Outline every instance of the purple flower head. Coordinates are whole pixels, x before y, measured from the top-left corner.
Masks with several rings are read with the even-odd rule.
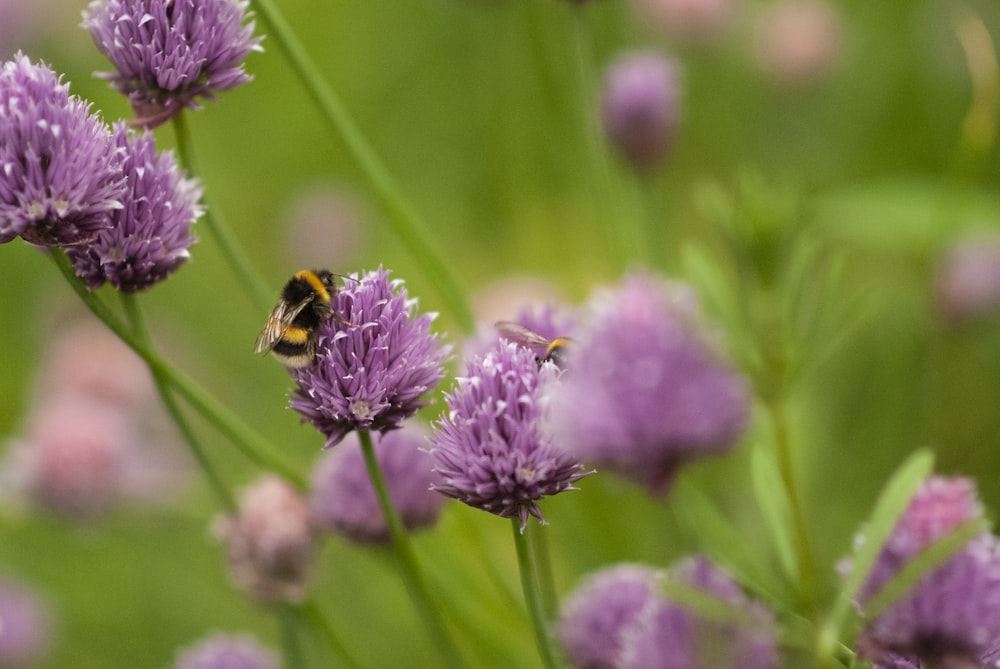
[[[277,657],[263,647],[253,638],[247,635],[215,634],[178,653],[175,669],[280,669]]]
[[[858,640],[859,655],[879,661],[895,655],[920,659],[942,669],[979,666],[980,660],[1000,638],[1000,541],[984,531],[942,564],[921,578],[913,588],[873,619],[868,621]],[[982,518],[982,511],[973,482],[969,479],[934,477],[928,479],[915,495],[881,551],[857,600],[860,609],[917,555],[964,523]]]
[[[44,64],[33,64],[25,55],[19,54],[0,66],[0,243],[8,242],[19,236],[32,243],[47,246],[66,246],[92,241],[100,230],[112,227],[110,213],[122,207],[121,201],[126,191],[126,180],[109,128],[89,111],[89,104],[69,94],[69,88]]]
[[[558,626],[557,635],[572,666],[582,669],[617,669],[623,646],[623,636],[657,603],[657,591],[662,575],[659,571],[641,565],[623,564],[601,570],[585,579],[565,602]]]
[[[244,491],[238,515],[225,517],[216,522],[216,532],[227,545],[231,574],[236,584],[261,600],[270,601],[278,600],[293,601],[301,600],[305,592],[305,583],[314,554],[315,534],[308,505],[305,499],[283,479],[275,475],[266,475]]]
[[[128,131],[122,122],[114,127],[114,139],[123,156],[123,168],[128,177],[128,191],[124,199],[124,207],[112,214],[113,227],[100,232],[95,240],[89,244],[72,247],[69,252],[77,273],[93,289],[108,282],[123,292],[137,292],[148,288],[169,276],[189,258],[188,248],[196,241],[190,228],[203,211],[198,202],[202,190],[196,180],[185,178],[171,152],[157,154],[153,137],[148,131],[138,135]]]
[[[671,570],[671,578],[678,583],[699,591],[724,605],[727,614],[714,618],[692,607],[659,597],[639,615],[634,624],[623,633],[623,650],[615,667],[622,669],[777,669],[779,664],[773,615],[759,603],[748,599],[730,576],[703,558],[691,558],[681,562]]]
[[[311,505],[314,518],[324,528],[358,542],[382,543],[389,541],[389,532],[368,474],[358,439],[351,434],[347,443],[322,456],[314,472]],[[421,428],[404,426],[401,430],[385,433],[374,442],[375,455],[386,482],[391,500],[406,529],[413,530],[431,525],[436,521],[445,498],[429,489],[438,480],[433,472],[431,459],[421,449],[427,434]]]
[[[2,578],[0,582],[0,667],[15,668],[36,666],[37,662],[45,655],[51,645],[52,629],[51,619],[47,606],[34,592],[25,585],[9,578]]]
[[[582,460],[604,464],[657,492],[667,491],[679,467],[688,461],[729,450],[745,428],[749,409],[748,383],[711,350],[697,326],[697,303],[689,287],[664,282],[651,275],[640,274],[627,277],[619,286],[599,293],[591,302],[591,318],[578,329],[575,344],[566,351],[566,375],[551,390],[550,421],[556,442]]]
[[[243,61],[250,52],[259,49],[260,38],[253,38],[254,23],[245,23],[247,2],[238,0],[93,0],[84,14],[83,27],[89,30],[97,46],[118,70],[100,75],[111,81],[112,87],[128,97],[136,116],[136,125],[153,129],[187,108],[199,109],[198,98],[214,99],[214,92],[231,89],[251,80],[244,70]]]
[[[503,517],[520,519],[522,532],[530,514],[544,522],[537,500],[573,488],[575,482],[589,474],[574,458],[554,445],[542,428],[542,417],[545,410],[544,386],[553,381],[558,373],[553,364],[539,366],[533,352],[520,346],[500,341],[492,351],[469,362],[466,375],[457,380],[457,386],[447,397],[449,412],[438,423],[431,439],[435,470],[444,480],[433,489],[469,505]]]
[[[936,289],[938,309],[942,317],[950,323],[960,323],[1000,313],[1000,235],[982,238],[961,240],[946,251],[938,266],[936,274]]]
[[[650,170],[659,164],[672,143],[679,120],[680,97],[677,64],[653,51],[627,53],[621,56],[609,67],[605,77],[601,111],[605,134],[630,165],[639,170]]]
[[[354,429],[383,432],[397,428],[427,402],[421,398],[442,380],[445,373],[442,365],[451,349],[429,330],[435,314],[416,315],[417,301],[409,298],[401,280],[389,281],[389,272],[380,268],[359,278],[351,276],[333,298],[333,308],[348,324],[331,317],[325,320],[318,328],[317,352],[314,364],[292,371],[297,387],[289,405],[327,437],[324,448],[332,448]]]
[[[923,664],[917,659],[890,654],[883,656],[878,662],[873,663],[873,669],[923,669]]]

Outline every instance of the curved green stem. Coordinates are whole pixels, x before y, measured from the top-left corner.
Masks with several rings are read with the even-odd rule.
[[[532,626],[539,655],[546,669],[558,669],[557,655],[552,639],[549,633],[544,610],[543,597],[538,586],[537,571],[533,558],[533,551],[530,545],[528,536],[520,531],[520,519],[514,518],[512,522],[513,535],[517,554],[521,583],[527,609]]]
[[[425,225],[401,190],[380,158],[364,136],[351,116],[309,55],[291,27],[271,0],[253,0],[257,11],[270,27],[270,34],[289,59],[293,68],[334,133],[341,138],[387,210],[390,224],[436,288],[458,322],[467,333],[473,331],[474,321],[464,289],[442,258]]]
[[[386,484],[374,451],[371,435],[368,431],[359,430],[358,434],[367,471],[386,522],[407,590],[424,624],[448,665],[457,668],[464,666],[459,656],[442,615],[435,606],[420,571],[413,549],[401,520],[393,507]]]
[[[299,488],[306,488],[306,482],[298,470],[287,461],[282,453],[194,381],[173,367],[147,346],[138,341],[127,326],[95,295],[91,293],[76,275],[71,262],[62,249],[52,248],[50,254],[62,274],[90,311],[139,356],[144,360],[154,374],[161,374],[164,381],[210,423],[226,436],[249,458],[264,467],[277,472]]]
[[[168,386],[167,380],[161,372],[151,369],[151,373],[159,396],[163,405],[184,439],[202,471],[208,480],[210,486],[225,509],[229,512],[236,512],[237,506],[234,497],[214,466],[208,458],[207,454],[195,435]],[[152,343],[136,296],[132,293],[120,292],[122,304],[132,326],[134,336],[141,345],[151,349]]]
[[[532,556],[535,562],[538,586],[545,618],[550,621],[555,619],[558,615],[558,600],[556,594],[552,570],[551,557],[548,536],[545,531],[545,527],[538,523],[531,523],[527,529],[530,544],[532,548]]]

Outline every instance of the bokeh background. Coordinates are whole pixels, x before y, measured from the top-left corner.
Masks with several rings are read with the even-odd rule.
[[[771,251],[775,268],[798,253],[807,237],[825,259],[787,288],[805,291],[828,336],[804,341],[806,365],[790,393],[792,434],[805,506],[828,593],[836,586],[835,568],[887,477],[909,452],[924,446],[936,452],[938,471],[974,476],[993,516],[1000,502],[1000,320],[989,315],[955,324],[942,317],[934,286],[943,255],[958,239],[1000,232],[1000,155],[996,143],[1000,89],[996,68],[1000,7],[990,0],[846,0],[821,3],[812,24],[782,19],[781,3],[744,0],[600,0],[580,6],[557,0],[448,0],[341,2],[283,0],[278,4],[424,221],[484,323],[513,315],[525,301],[583,301],[595,286],[613,282],[639,261],[616,251],[623,218],[645,216],[662,232],[656,271],[696,283],[723,344],[738,361],[768,338],[768,328],[733,316],[743,279],[738,250],[749,221]],[[11,493],[0,512],[0,570],[37,590],[52,612],[51,647],[38,667],[167,667],[178,649],[214,630],[249,631],[277,649],[281,632],[274,616],[229,584],[224,555],[209,529],[220,508],[193,468],[166,499],[153,504],[122,504],[82,523],[36,508]],[[343,274],[384,265],[402,278],[423,309],[441,312],[436,328],[461,349],[459,323],[386,221],[386,212],[340,140],[326,126],[260,21],[264,49],[246,62],[255,80],[188,116],[203,184],[275,291],[299,267],[324,265]],[[771,438],[765,414],[759,411],[743,443],[731,456],[694,465],[682,474],[682,489],[661,500],[610,474],[590,477],[574,492],[543,502],[559,593],[567,593],[582,574],[619,560],[663,565],[705,547],[685,504],[685,489],[708,495],[745,534],[746,546],[773,560],[749,487],[749,448]],[[318,457],[323,438],[286,408],[289,378],[280,365],[250,353],[263,319],[227,269],[212,239],[203,231],[190,263],[142,298],[159,348],[308,471]],[[453,611],[472,666],[538,666],[519,591],[509,523],[451,502],[437,527],[416,536],[417,555]],[[331,537],[323,544],[314,575],[315,598],[364,666],[429,667],[436,661],[386,552]],[[0,249],[0,433],[12,445],[39,397],[39,377],[52,337],[83,312],[46,255],[18,241]],[[649,48],[676,59],[681,71],[682,122],[662,167],[638,179],[605,146],[609,177],[602,183],[590,142],[603,70],[620,52]],[[110,121],[131,115],[126,102],[92,74],[109,67],[78,23],[86,3],[68,0],[0,0],[0,57],[20,50],[49,64]],[[208,426],[194,422],[230,486],[244,486],[261,473]],[[308,661],[330,662],[323,644],[308,644]],[[160,148],[173,146],[172,129],[156,131]],[[443,407],[439,397],[419,418],[431,421]],[[774,294],[796,277],[779,270]]]

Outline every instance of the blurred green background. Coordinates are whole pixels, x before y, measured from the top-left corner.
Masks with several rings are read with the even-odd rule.
[[[828,590],[837,582],[834,570],[885,479],[908,452],[930,446],[942,472],[975,476],[990,511],[1000,506],[1000,320],[988,319],[958,328],[943,326],[934,307],[933,277],[942,249],[968,232],[1000,230],[1000,156],[994,140],[998,112],[996,71],[984,90],[974,88],[960,26],[978,24],[991,36],[983,62],[996,64],[1000,6],[988,0],[847,0],[830,4],[840,25],[835,60],[817,76],[790,80],[760,66],[760,39],[772,2],[735,2],[730,20],[708,40],[662,31],[629,2],[603,0],[580,6],[554,0],[451,0],[336,2],[281,0],[278,4],[426,224],[435,243],[472,300],[504,279],[532,276],[572,303],[640,263],[615,251],[622,221],[645,214],[663,233],[660,272],[697,283],[710,319],[726,326],[723,343],[742,362],[768,338],[768,325],[739,320],[725,305],[749,279],[739,269],[740,250],[773,250],[770,266],[783,268],[807,237],[839,264],[843,277],[825,294],[825,262],[795,278],[782,268],[769,286],[777,297],[799,289],[817,298],[811,305],[843,338],[790,389],[794,446],[806,510]],[[277,649],[281,632],[274,616],[229,585],[222,551],[207,530],[219,507],[195,471],[181,498],[160,508],[124,508],[81,526],[30,509],[11,509],[0,518],[0,568],[36,586],[53,609],[57,633],[44,667],[168,667],[177,649],[213,630],[251,631]],[[204,186],[275,290],[306,261],[293,224],[305,192],[335,193],[346,210],[323,204],[306,245],[329,253],[331,270],[346,273],[383,265],[403,279],[425,310],[441,311],[437,328],[460,347],[458,322],[390,226],[365,177],[313,106],[260,20],[264,50],[246,61],[255,80],[188,116]],[[141,299],[166,354],[308,470],[322,446],[321,436],[286,409],[287,372],[249,351],[263,320],[226,268],[212,239],[203,231],[190,264]],[[450,502],[438,527],[416,538],[417,554],[454,612],[471,666],[539,666],[520,601],[509,523]],[[582,490],[544,501],[558,588],[563,595],[588,571],[621,559],[663,565],[704,547],[685,519],[684,494],[654,500],[624,481],[601,474],[581,482]],[[364,666],[417,667],[436,663],[387,553],[329,538],[315,567],[315,598]],[[620,51],[652,48],[677,59],[682,71],[682,122],[664,167],[639,182],[609,153],[610,179],[602,183],[588,142],[602,70]],[[54,312],[74,309],[74,298],[46,256],[18,241],[1,249],[0,298],[5,326],[0,331],[0,433],[14,437],[22,428]],[[79,24],[82,1],[23,2],[21,29],[0,32],[3,57],[19,49],[49,64],[110,121],[131,114],[125,101],[91,73],[109,68]],[[773,560],[749,491],[749,448],[770,439],[766,414],[757,411],[753,427],[733,456],[692,465],[681,477],[711,496],[766,560]],[[231,486],[244,486],[260,473],[208,426],[194,422]],[[746,221],[774,223],[774,237],[746,244]],[[315,635],[307,637],[307,659],[325,667],[331,656]],[[978,95],[985,101],[985,119],[970,135],[964,125]],[[691,270],[691,249],[709,265],[708,274]],[[799,347],[807,360],[821,348],[809,338]],[[172,129],[157,130],[159,147],[173,145]],[[439,400],[420,415],[430,421],[442,408]]]

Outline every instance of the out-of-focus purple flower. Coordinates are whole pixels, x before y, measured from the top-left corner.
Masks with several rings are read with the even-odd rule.
[[[581,460],[604,464],[659,493],[668,490],[679,467],[690,461],[729,450],[744,430],[749,412],[749,388],[745,380],[709,348],[696,322],[698,309],[693,292],[685,286],[667,283],[651,275],[639,274],[627,277],[619,286],[599,292],[590,302],[590,318],[578,328],[575,344],[566,351],[567,374],[551,388],[550,423],[556,442]]]
[[[295,194],[282,218],[284,222],[282,229],[292,231],[287,237],[288,256],[301,266],[310,267],[338,267],[349,266],[365,243],[365,236],[367,212],[363,202],[356,194],[341,186],[314,184]]]
[[[279,662],[276,656],[265,648],[255,639],[249,635],[215,634],[179,652],[174,669],[279,669]]]
[[[565,601],[558,626],[557,635],[572,666],[583,669],[618,669],[625,638],[637,624],[639,620],[656,606],[658,589],[662,573],[649,567],[632,564],[623,564],[604,569],[586,578]]]
[[[68,88],[47,65],[32,63],[25,55],[19,54],[0,67],[0,243],[8,242],[19,236],[32,243],[47,246],[67,246],[92,241],[101,230],[112,226],[110,213],[121,208],[126,189],[126,180],[109,128],[89,111],[89,104],[70,94]]]
[[[390,538],[384,516],[367,472],[359,440],[352,434],[341,447],[323,455],[314,471],[311,503],[314,519],[324,528],[358,542],[387,542]],[[406,529],[413,530],[431,525],[436,522],[444,497],[429,488],[438,480],[433,471],[431,459],[421,449],[427,434],[420,428],[404,426],[401,430],[386,433],[374,441],[374,450],[392,502]]]
[[[47,652],[51,644],[52,632],[52,621],[47,607],[41,599],[24,584],[9,578],[1,578],[0,583],[0,667],[7,669],[25,669],[35,665]]]
[[[313,559],[316,537],[307,501],[283,479],[276,475],[270,474],[263,477],[245,490],[241,498],[238,515],[224,517],[217,521],[215,528],[218,535],[227,545],[231,575],[236,584],[261,600],[299,601],[304,597],[306,581]]]
[[[83,27],[89,30],[97,46],[113,64],[118,71],[103,74],[119,92],[127,96],[135,112],[137,125],[148,128],[156,127],[187,108],[199,109],[199,99],[213,99],[216,92],[230,89],[249,81],[251,77],[245,72],[243,61],[250,52],[259,49],[260,38],[253,37],[254,23],[246,23],[247,2],[238,0],[93,0],[84,14]]]
[[[918,659],[910,658],[894,655],[888,655],[873,664],[873,669],[923,669],[923,665]]]
[[[957,242],[946,251],[937,268],[936,279],[937,304],[942,317],[950,323],[959,323],[990,315],[1000,314],[1000,236],[977,239],[967,239]]]
[[[834,66],[840,53],[841,33],[840,18],[835,8],[823,0],[783,0],[769,6],[759,19],[757,33],[757,57],[762,69],[776,78],[790,82],[810,81],[824,75]]]
[[[652,51],[628,53],[618,57],[609,68],[605,77],[601,113],[605,133],[610,141],[632,167],[638,170],[649,170],[659,165],[673,141],[679,120],[680,98],[677,64]]]
[[[723,605],[728,611],[717,618],[690,607],[661,598],[639,616],[635,625],[625,636],[619,667],[623,669],[777,669],[779,665],[773,616],[763,605],[746,597],[730,576],[703,557],[685,559],[672,568],[670,577],[677,582],[697,590]]]
[[[858,640],[859,655],[876,661],[897,655],[920,659],[936,667],[951,669],[980,666],[980,660],[1000,638],[1000,542],[985,530],[942,564],[922,577],[911,590],[866,624]],[[932,476],[918,490],[881,551],[859,595],[858,604],[862,611],[869,600],[918,554],[966,522],[982,519],[982,511],[973,482],[969,479]]]
[[[94,242],[73,247],[68,251],[77,273],[92,290],[107,282],[125,293],[144,290],[166,278],[189,258],[188,248],[196,241],[190,228],[203,211],[198,202],[202,191],[196,180],[185,178],[171,152],[157,154],[153,137],[148,131],[138,134],[128,131],[123,122],[114,127],[115,141],[123,156],[123,168],[128,178],[129,187],[122,208],[112,215],[113,227],[100,232]]]
[[[545,403],[542,390],[558,373],[553,364],[539,366],[531,350],[501,341],[492,351],[469,362],[466,375],[457,380],[457,387],[447,396],[448,412],[436,425],[431,439],[435,470],[444,480],[433,489],[469,505],[503,517],[520,519],[522,532],[530,514],[545,522],[537,503],[541,498],[574,489],[573,483],[589,474],[574,458],[554,445],[541,426]]]
[[[297,386],[289,404],[327,437],[324,449],[336,445],[352,430],[383,432],[397,428],[427,402],[421,398],[444,378],[443,363],[451,349],[429,330],[435,314],[417,314],[417,300],[409,298],[401,280],[389,281],[389,272],[380,268],[359,278],[351,276],[333,300],[333,310],[349,323],[330,317],[319,326],[315,364],[291,371]]]
[[[673,37],[693,42],[706,42],[715,39],[725,32],[737,14],[741,3],[737,0],[634,0],[634,4],[645,23]]]

